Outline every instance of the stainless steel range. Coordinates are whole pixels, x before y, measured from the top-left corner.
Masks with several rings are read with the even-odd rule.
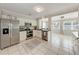
[[[2,49],[15,44],[18,43],[19,43],[19,21],[18,20],[4,19],[0,19],[0,49]]]

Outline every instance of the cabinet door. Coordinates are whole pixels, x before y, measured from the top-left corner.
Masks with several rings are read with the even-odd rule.
[[[10,21],[6,19],[4,20],[3,18],[1,21],[1,44],[0,42],[1,46],[1,50],[2,49],[6,47],[10,46]]]
[[[36,37],[36,32],[37,34],[36,30],[33,30],[33,37]]]
[[[20,42],[26,40],[26,31],[21,31],[20,34]]]
[[[11,23],[11,45],[18,43],[19,43],[20,38],[19,40],[19,33],[20,35],[19,30],[19,21],[17,20],[12,20]]]

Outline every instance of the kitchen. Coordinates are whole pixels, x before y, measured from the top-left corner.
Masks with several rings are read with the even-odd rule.
[[[60,54],[58,55],[64,54],[77,54],[77,51],[78,50],[74,50],[75,44],[77,45],[76,49],[77,48],[78,49],[78,44],[74,43],[72,42],[77,42],[73,40],[78,38],[77,36],[76,38],[73,34],[73,32],[75,32],[79,33],[77,28],[79,24],[78,21],[79,14],[78,16],[79,11],[77,10],[79,10],[78,6],[79,4],[73,4],[75,3],[69,4],[41,4],[43,3],[39,4],[40,3],[36,4],[30,4],[32,3],[26,4],[28,3],[22,4],[16,4],[18,3],[12,4],[8,4],[2,3],[4,4],[0,4],[0,26],[1,24],[0,29],[1,29],[0,32],[0,50],[1,48],[0,52],[1,52],[0,54],[14,54],[14,55],[18,54],[35,55],[39,55],[37,54],[42,55],[40,54],[45,55],[45,54],[49,55],[53,55],[53,54],[55,55]],[[70,20],[70,24],[69,22]],[[78,34],[76,35],[78,36]],[[73,52],[75,51],[75,53]],[[21,6],[23,7],[20,7]],[[56,6],[58,7],[55,7]],[[28,8],[29,7],[31,8]],[[71,21],[72,20],[74,21]]]

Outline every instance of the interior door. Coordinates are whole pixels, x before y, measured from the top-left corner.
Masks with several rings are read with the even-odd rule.
[[[20,38],[19,40],[19,33],[20,35],[19,30],[19,21],[17,20],[11,20],[11,45],[13,45],[17,43],[19,43]]]
[[[4,20],[3,18],[1,21],[1,49],[5,48],[6,47],[10,46],[10,21],[6,19]]]

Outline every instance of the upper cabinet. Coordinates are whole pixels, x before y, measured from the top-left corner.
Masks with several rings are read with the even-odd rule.
[[[24,18],[18,18],[18,19],[20,23],[19,24],[20,26],[24,26],[26,22],[27,23],[31,23],[33,27],[34,26],[37,26],[37,21],[32,19]]]
[[[19,24],[20,26],[24,26],[26,22],[27,23],[31,23],[33,27],[34,26],[37,26],[37,21],[33,19],[32,19],[29,17],[25,18],[25,15],[24,15],[14,12],[7,10],[4,9],[0,10],[0,18],[9,19],[14,20],[18,19],[16,20],[19,20]]]
[[[29,20],[32,25],[33,26],[37,26],[37,20],[33,19],[31,19]]]
[[[26,19],[21,18],[17,18],[18,21],[19,19],[19,24],[20,26],[24,26],[25,20]]]

